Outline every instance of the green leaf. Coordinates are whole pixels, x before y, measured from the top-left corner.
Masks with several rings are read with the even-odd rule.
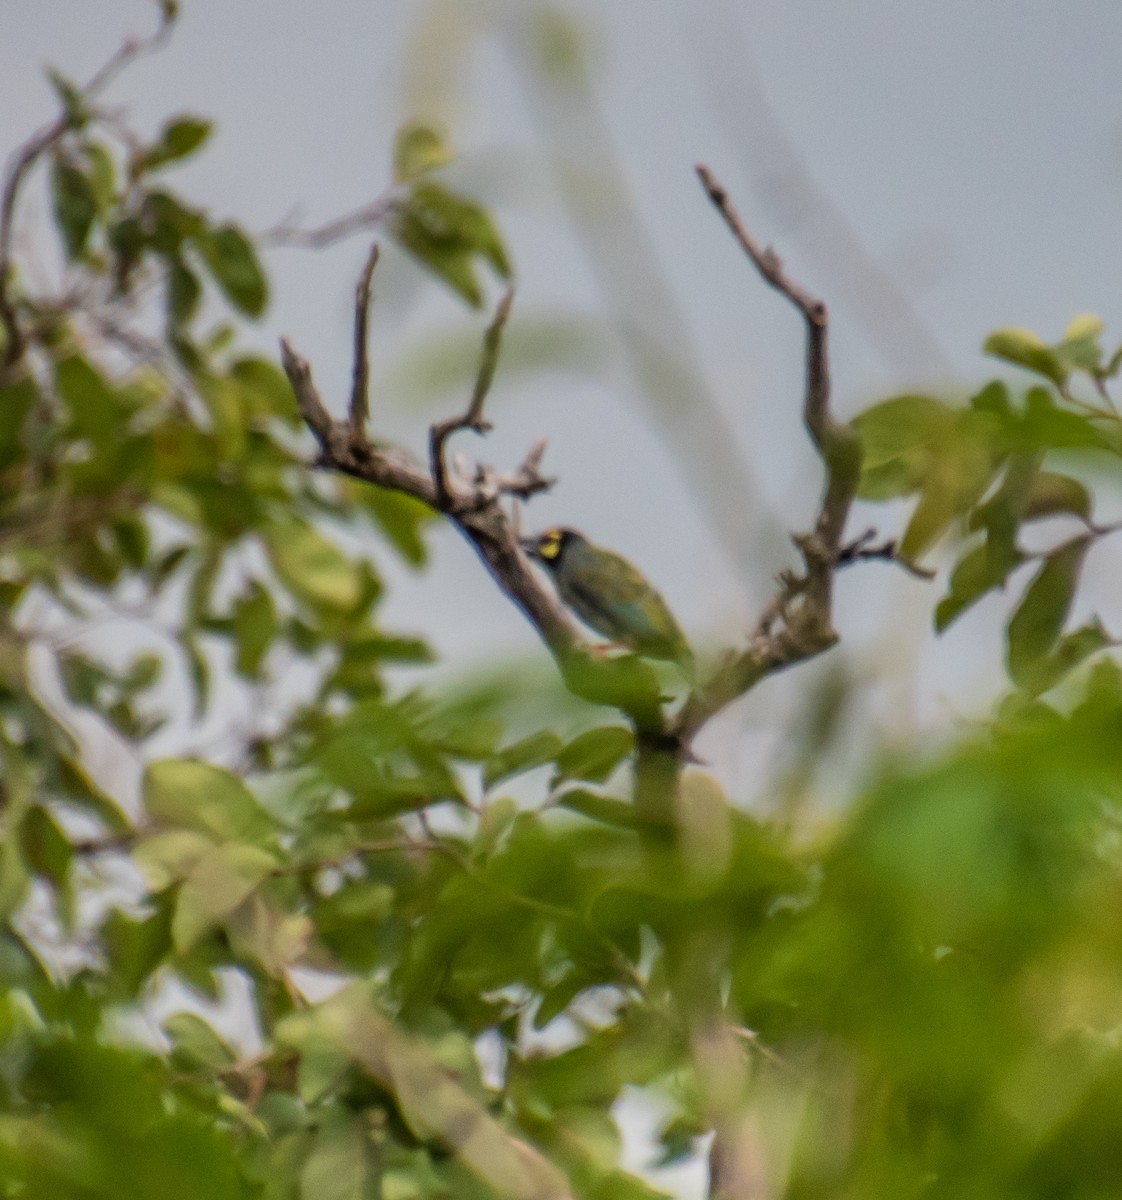
[[[556,759],[563,745],[559,737],[551,731],[546,730],[532,734],[498,751],[485,763],[483,775],[484,790],[489,790],[501,781],[537,768]]]
[[[79,129],[88,121],[88,113],[81,89],[53,68],[47,68],[46,72],[48,79],[62,106],[69,129]]]
[[[1007,634],[1007,661],[1010,674],[1015,682],[1027,681],[1033,668],[1053,647],[1058,640],[1072,603],[1086,553],[1092,540],[1089,536],[1083,536],[1067,542],[1048,557],[1026,590],[1008,625]]]
[[[179,955],[187,953],[203,935],[238,908],[277,867],[277,858],[257,845],[232,842],[209,849],[190,868],[178,893],[171,929],[173,942]]]
[[[1022,560],[1018,553],[1011,560],[995,553],[993,543],[988,540],[964,554],[956,564],[951,576],[948,595],[941,599],[935,610],[935,630],[941,634],[964,612],[991,590],[1003,587],[1008,575]]]
[[[83,255],[98,208],[98,199],[90,180],[85,173],[62,156],[56,156],[52,162],[51,184],[54,215],[68,259],[75,260]]]
[[[432,523],[435,517],[431,509],[414,498],[399,492],[366,484],[357,484],[353,491],[354,497],[372,517],[385,536],[406,562],[413,566],[423,566],[427,559],[427,549],[422,534],[425,526]]]
[[[264,312],[268,297],[267,282],[252,244],[243,232],[234,225],[227,225],[216,229],[204,231],[195,237],[195,242],[213,278],[231,304],[240,312],[251,317],[258,317]]]
[[[296,595],[314,604],[338,610],[353,610],[359,602],[363,588],[362,576],[358,564],[348,559],[341,549],[321,534],[314,526],[295,518],[287,522],[270,524],[262,533],[273,568],[285,586]]]
[[[34,872],[47,878],[58,888],[65,888],[74,851],[71,843],[50,812],[40,804],[27,809],[20,826],[20,843],[25,862]]]
[[[318,1128],[301,1173],[301,1195],[309,1200],[370,1200],[372,1179],[365,1133],[358,1118],[341,1110],[332,1114]]]
[[[486,211],[480,206],[435,183],[425,182],[417,185],[397,207],[392,232],[402,247],[423,265],[444,279],[454,290],[475,307],[482,305],[483,293],[475,270],[474,259],[481,256],[503,279],[510,275],[510,265],[498,231]]]
[[[1084,484],[1069,476],[1050,472],[1040,471],[1034,479],[1024,508],[1024,519],[1031,520],[1063,514],[1070,514],[1086,520],[1090,518],[1092,503],[1090,492]]]
[[[204,1068],[211,1072],[218,1072],[231,1065],[235,1060],[234,1054],[222,1038],[198,1015],[188,1012],[181,1012],[166,1018],[162,1024],[164,1032],[171,1041],[171,1061],[177,1068],[189,1070]]]
[[[1061,388],[1066,383],[1068,371],[1060,356],[1030,331],[1021,328],[1007,327],[996,331],[987,338],[983,347],[985,353],[1045,377]]]
[[[1023,690],[1033,695],[1038,695],[1049,690],[1089,657],[1113,645],[1113,641],[1097,619],[1093,618],[1088,624],[1060,638],[1053,650],[1026,670],[1019,682]]]
[[[881,402],[858,415],[853,422],[862,446],[862,476],[858,494],[864,499],[885,500],[912,493],[921,486],[928,466],[931,446],[945,438],[954,421],[954,412],[941,401],[922,395],[903,395]]]
[[[166,301],[169,322],[173,329],[188,324],[197,310],[202,293],[202,287],[195,273],[180,260],[176,259],[170,262],[168,270]]]
[[[1093,375],[1101,369],[1103,352],[1099,340],[1105,326],[1101,318],[1094,314],[1082,314],[1072,319],[1065,331],[1063,339],[1055,348],[1056,355],[1071,369],[1083,370]]]
[[[278,632],[278,621],[275,607],[269,592],[255,579],[250,584],[247,591],[236,600],[234,607],[233,628],[237,646],[235,670],[244,677],[253,679],[259,676],[264,659]]]
[[[171,906],[165,902],[160,904],[155,913],[141,919],[132,918],[115,909],[110,914],[100,932],[100,937],[110,964],[113,983],[122,989],[126,997],[135,997],[147,983],[158,966],[171,952]]]
[[[213,765],[192,759],[166,759],[149,764],[143,779],[143,798],[148,815],[158,824],[201,832],[222,839],[264,842],[272,839],[275,826],[243,781],[231,773]]]
[[[578,788],[570,788],[561,794],[557,801],[559,806],[603,824],[617,828],[630,829],[636,827],[638,823],[633,805],[623,800],[607,797],[586,789]]]
[[[398,183],[408,183],[429,172],[450,162],[453,155],[444,133],[427,124],[416,122],[411,122],[404,125],[398,130],[395,141],[393,157],[394,180]]]
[[[138,165],[141,170],[154,169],[172,162],[182,160],[195,152],[206,142],[213,128],[212,122],[202,118],[186,116],[179,116],[166,123],[157,141],[141,154]]]
[[[631,730],[618,726],[603,726],[581,734],[570,742],[555,755],[556,766],[555,783],[567,779],[581,779],[599,782],[605,780],[632,751],[634,746],[634,738]]]

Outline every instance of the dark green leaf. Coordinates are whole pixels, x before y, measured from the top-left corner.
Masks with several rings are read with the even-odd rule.
[[[26,862],[35,872],[48,878],[57,887],[66,886],[68,870],[73,857],[73,849],[69,840],[49,811],[39,804],[28,809],[20,826],[21,848]]]
[[[237,310],[250,317],[259,317],[266,307],[268,296],[266,279],[251,242],[240,229],[231,224],[201,234],[194,240],[214,279],[226,297]]]
[[[169,322],[173,328],[188,324],[197,310],[202,291],[201,285],[195,273],[177,258],[169,263],[167,285],[167,309]]]
[[[97,196],[90,180],[84,172],[63,157],[55,156],[52,166],[51,183],[55,220],[61,235],[68,259],[75,260],[83,255],[98,208]]]
[[[141,170],[153,169],[184,158],[192,154],[204,144],[212,130],[212,122],[201,118],[181,116],[173,119],[165,125],[158,140],[141,154],[139,165]]]
[[[1007,659],[1010,675],[1018,684],[1027,679],[1035,666],[1053,647],[1059,638],[1077,587],[1085,555],[1092,539],[1085,536],[1071,540],[1049,555],[1027,589],[1009,623],[1007,634]]]
[[[941,633],[959,616],[989,591],[1003,587],[1008,575],[1021,560],[1019,553],[1011,559],[996,555],[992,543],[988,540],[982,544],[973,548],[961,557],[951,575],[949,593],[938,603],[935,614],[935,629]]]

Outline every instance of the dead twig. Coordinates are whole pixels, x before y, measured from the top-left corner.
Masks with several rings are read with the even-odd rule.
[[[698,165],[697,172],[707,194],[765,283],[787,298],[801,314],[807,327],[803,421],[825,469],[825,488],[813,532],[795,537],[805,565],[802,574],[784,573],[778,593],[763,614],[746,649],[731,655],[688,697],[677,718],[674,731],[684,748],[715,713],[751,688],[759,680],[791,664],[815,656],[838,640],[832,625],[833,577],[842,554],[842,535],[860,476],[861,450],[854,429],[835,420],[829,406],[828,317],[826,305],[788,277],[778,256],[769,248],[761,248],[749,234],[722,187],[707,167]]]
[[[355,440],[365,439],[365,426],[369,416],[368,320],[371,300],[372,276],[379,257],[379,243],[374,240],[360,276],[356,291],[353,352],[353,378],[349,412],[352,435]]]
[[[453,498],[448,486],[448,475],[444,455],[444,447],[449,435],[463,429],[471,429],[481,435],[491,430],[491,425],[483,416],[484,405],[495,373],[503,329],[508,318],[513,298],[513,288],[509,288],[504,295],[485,334],[480,364],[470,401],[463,415],[432,424],[430,431],[430,467],[436,488],[439,507],[446,508]]]

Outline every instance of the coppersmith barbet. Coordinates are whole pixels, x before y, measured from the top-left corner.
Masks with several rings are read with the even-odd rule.
[[[555,527],[521,543],[528,554],[544,565],[553,578],[561,599],[578,617],[599,634],[646,657],[676,661],[689,676],[693,673],[693,654],[666,601],[636,567],[619,555],[589,542],[582,534],[569,528]]]

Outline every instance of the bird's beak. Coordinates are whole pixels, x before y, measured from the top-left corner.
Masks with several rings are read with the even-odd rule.
[[[538,557],[538,544],[537,539],[529,538],[519,538],[519,544],[523,551],[529,556],[533,558]]]

